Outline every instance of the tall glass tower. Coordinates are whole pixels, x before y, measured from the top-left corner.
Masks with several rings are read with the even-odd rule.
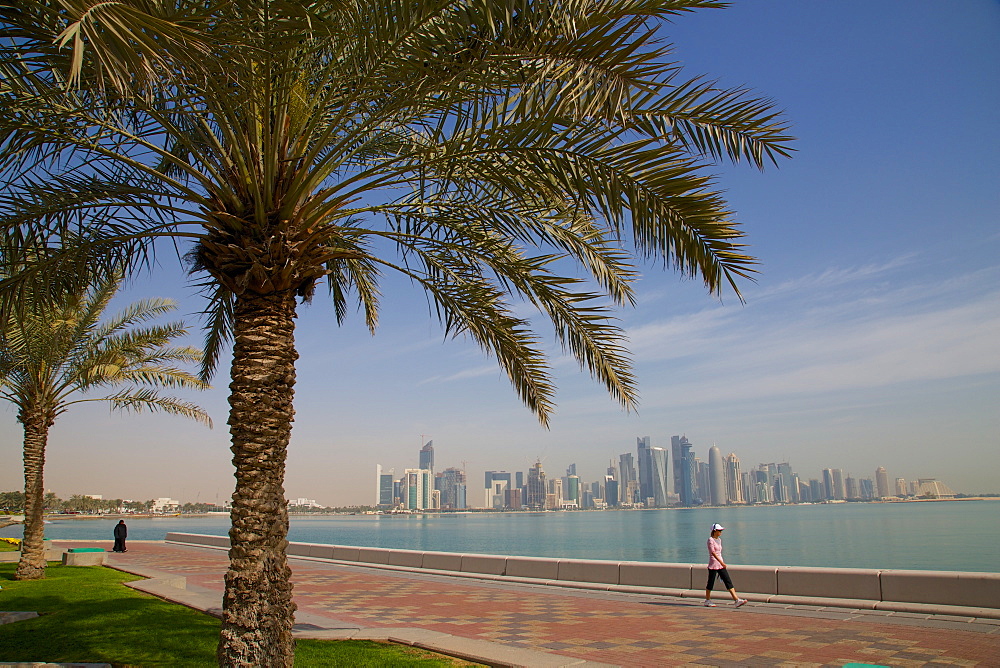
[[[640,501],[645,504],[648,503],[649,498],[654,497],[653,478],[653,467],[650,449],[650,436],[644,437],[637,437],[637,453],[638,473],[640,496]]]
[[[671,436],[671,452],[674,465],[675,492],[679,495],[681,506],[695,506],[695,493],[697,488],[696,477],[697,472],[696,465],[696,459],[692,450],[692,445],[685,436]]]
[[[631,491],[637,482],[637,475],[632,453],[622,453],[619,459],[619,499],[624,503],[630,505],[634,503],[636,499],[632,498]]]
[[[434,456],[433,441],[431,440],[426,443],[421,449],[419,453],[419,468],[431,471],[433,472],[434,468]]]
[[[648,449],[651,468],[651,481],[653,502],[655,507],[666,507],[668,503],[668,453],[664,448],[658,447],[652,447]]]

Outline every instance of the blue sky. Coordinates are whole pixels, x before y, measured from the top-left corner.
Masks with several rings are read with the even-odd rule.
[[[642,397],[638,413],[628,414],[554,345],[551,352],[560,394],[551,429],[546,432],[520,403],[493,362],[466,340],[445,341],[421,294],[395,280],[387,282],[381,329],[372,339],[357,316],[338,329],[322,299],[300,310],[296,418],[288,464],[286,494],[330,504],[369,503],[374,495],[374,467],[415,468],[421,440],[434,439],[437,469],[465,464],[475,502],[484,469],[524,470],[538,457],[553,476],[575,462],[584,481],[603,475],[608,459],[635,448],[635,436],[651,436],[654,445],[667,445],[672,434],[686,434],[703,459],[712,444],[740,456],[745,471],[761,462],[786,461],[806,480],[829,466],[865,478],[884,465],[892,477],[938,477],[960,492],[1000,491],[1000,231],[997,224],[1000,211],[1000,2],[980,0],[945,3],[913,0],[746,0],[732,8],[682,16],[666,32],[689,73],[706,73],[727,86],[748,85],[785,108],[797,139],[795,157],[762,174],[747,167],[719,167],[719,178],[761,264],[757,282],[742,285],[746,306],[727,293],[721,302],[707,295],[699,282],[644,266],[636,308],[619,314],[629,334]],[[215,430],[159,416],[109,416],[105,408],[82,408],[63,417],[51,431],[45,483],[57,493],[211,501],[228,497],[233,487],[226,424],[226,373],[198,400],[214,414]],[[181,301],[181,314],[195,313],[201,304],[169,257],[154,275],[137,281],[126,298],[167,295]],[[21,487],[20,436],[10,408],[0,411],[0,490]]]

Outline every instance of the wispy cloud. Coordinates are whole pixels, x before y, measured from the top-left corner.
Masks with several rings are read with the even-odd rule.
[[[496,363],[464,369],[454,374],[433,376],[421,380],[417,384],[422,385],[460,381],[492,375],[496,375],[502,373]]]
[[[839,267],[829,268],[821,272],[810,274],[765,287],[753,294],[753,300],[764,300],[778,298],[790,294],[811,295],[862,282],[870,283],[895,271],[913,264],[917,258],[917,254],[908,254],[879,263],[873,263],[852,267]]]
[[[996,342],[1000,340],[1000,291],[967,296],[965,286],[981,281],[981,275],[954,278],[950,285],[910,285],[882,293],[878,299],[866,299],[861,291],[801,312],[775,301],[765,308],[737,310],[714,309],[641,327],[629,332],[645,367],[643,405],[667,400],[672,405],[710,400],[823,393],[1000,372],[1000,356]],[[657,388],[656,378],[675,378],[679,373],[684,379],[682,392],[669,383]],[[672,368],[655,372],[664,363]],[[946,291],[952,299],[940,299]]]

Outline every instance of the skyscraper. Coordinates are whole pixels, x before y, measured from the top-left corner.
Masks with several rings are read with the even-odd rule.
[[[395,505],[393,483],[394,483],[392,471],[388,474],[383,474],[383,469],[381,465],[376,465],[376,481],[377,485],[376,494],[376,505],[380,507],[390,507]]]
[[[565,501],[578,505],[579,507],[581,499],[580,492],[580,482],[579,477],[574,474],[567,477],[568,484],[567,487]]]
[[[727,502],[731,504],[742,504],[746,503],[743,491],[742,476],[739,458],[734,453],[730,453],[725,460],[726,469],[727,497]]]
[[[409,510],[420,510],[431,508],[431,499],[433,488],[433,482],[430,471],[426,469],[405,469],[402,481],[402,501],[405,508]]]
[[[756,500],[756,502],[763,503],[773,503],[774,501],[772,489],[767,471],[761,470],[752,471]]]
[[[563,483],[563,479],[559,478],[552,478],[548,483],[548,493],[555,496],[555,504],[557,508],[562,506],[566,499],[565,492],[566,487]]]
[[[607,475],[605,478],[605,500],[608,507],[616,507],[620,505],[619,481],[612,475]]]
[[[696,479],[696,464],[694,455],[692,451],[692,445],[685,436],[671,436],[671,450],[675,466],[674,470],[675,492],[679,494],[681,506],[695,506],[695,495],[697,486]]]
[[[540,509],[545,507],[546,499],[546,492],[545,475],[540,461],[537,461],[528,472],[527,481],[527,494],[525,500],[525,504],[530,508],[536,508]]]
[[[637,483],[637,475],[632,453],[622,453],[619,458],[619,497],[621,502],[631,506],[635,501],[634,495],[633,491]]]
[[[671,437],[671,450],[673,469],[672,467],[673,488],[673,492],[679,495],[682,505],[683,503],[682,484],[681,479],[683,468],[682,461],[683,455],[680,436],[675,435]]]
[[[892,495],[889,484],[889,481],[886,469],[880,466],[876,469],[875,474],[876,489],[878,497],[885,498]]]
[[[433,441],[431,440],[426,443],[421,449],[419,453],[419,468],[433,472],[434,468],[434,456]]]
[[[819,502],[825,498],[825,486],[817,479],[810,479],[809,485],[810,489],[810,500],[813,502]]]
[[[843,469],[834,469],[833,473],[834,493],[833,498],[837,500],[843,500],[847,497]]]
[[[856,499],[860,498],[859,488],[857,483],[857,479],[849,475],[845,479],[845,499]]]
[[[654,446],[648,449],[651,468],[651,490],[654,507],[666,507],[668,503],[668,452],[663,448]]]
[[[441,493],[441,507],[445,509],[462,509],[467,507],[466,500],[466,476],[465,472],[457,468],[451,467],[436,475],[436,483],[439,482],[438,488]]]
[[[714,444],[709,450],[709,480],[711,504],[717,506],[726,505],[728,501],[728,492],[726,484],[725,466],[723,460],[720,449]]]
[[[833,470],[828,468],[822,470],[823,478],[823,499],[834,499],[835,490],[834,489],[835,486],[833,474]]]
[[[649,504],[649,499],[654,496],[653,487],[653,465],[651,460],[650,445],[650,436],[637,437],[637,454],[638,474],[641,502],[645,504]]]

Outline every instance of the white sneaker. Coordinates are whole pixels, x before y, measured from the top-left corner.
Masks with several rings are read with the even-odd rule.
[[[748,602],[746,599],[738,599],[738,600],[734,602],[734,606],[738,608],[744,605]]]
[[[710,600],[705,600],[704,602],[704,606],[707,607],[716,607],[716,604],[714,603]]]

